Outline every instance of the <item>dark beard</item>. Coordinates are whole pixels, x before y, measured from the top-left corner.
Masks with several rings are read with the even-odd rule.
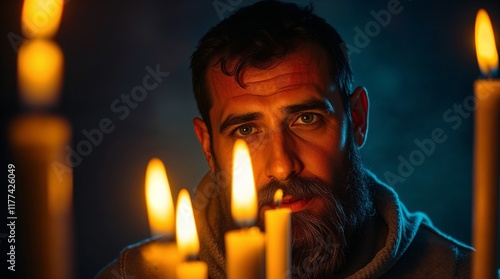
[[[332,275],[341,270],[348,260],[350,239],[353,233],[360,227],[372,208],[372,202],[366,180],[366,174],[362,166],[359,151],[354,145],[351,137],[345,157],[341,161],[343,165],[332,170],[334,179],[332,186],[316,178],[306,178],[295,175],[284,182],[280,181],[272,181],[260,189],[258,193],[259,203],[259,210],[263,206],[272,202],[275,191],[279,188],[283,189],[285,195],[291,195],[296,199],[321,198],[324,205],[323,210],[319,213],[308,210],[294,213],[292,217],[292,278],[332,278]],[[259,220],[259,226],[264,229],[263,220]]]

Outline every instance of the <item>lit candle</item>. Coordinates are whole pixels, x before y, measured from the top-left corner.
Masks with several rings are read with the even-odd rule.
[[[146,264],[150,269],[159,271],[158,273],[164,274],[165,278],[172,279],[176,278],[175,273],[175,269],[180,260],[178,253],[177,246],[174,240],[174,227],[175,227],[173,202],[165,168],[163,163],[158,158],[152,158],[148,164],[146,174],[146,197],[148,212],[148,218],[152,236],[164,236],[153,245],[146,246],[141,252]]]
[[[233,171],[232,182],[231,209],[232,215],[235,221],[242,229],[230,231],[225,234],[226,266],[226,275],[228,279],[250,279],[263,278],[264,242],[264,234],[260,232],[259,228],[254,226],[257,216],[258,210],[256,193],[250,156],[246,142],[242,140],[236,140],[233,151]]]
[[[276,208],[265,211],[266,249],[266,279],[280,279],[291,278],[291,252],[290,248],[291,242],[291,212],[290,208],[281,208],[281,204],[283,195],[283,191],[279,189],[275,192],[274,201]]]
[[[152,236],[163,235],[173,239],[174,231],[174,213],[172,197],[164,164],[158,158],[154,158],[149,161],[148,166],[147,165],[145,188],[148,211],[148,216],[151,232]]]
[[[176,267],[177,279],[204,279],[208,278],[208,268],[205,262],[196,260],[198,258],[199,250],[199,242],[192,208],[190,196],[186,189],[182,189],[179,194],[177,202],[176,219],[176,227],[177,245],[182,262]]]
[[[498,188],[499,162],[498,158],[500,141],[500,79],[492,80],[490,75],[498,69],[498,58],[493,31],[488,14],[482,8],[477,14],[475,31],[476,35],[476,49],[479,65],[482,73],[489,78],[476,80],[474,85],[476,98],[474,168],[474,220],[473,245],[476,251],[473,257],[473,278],[496,278],[496,257],[498,213]]]
[[[51,39],[57,31],[62,17],[63,4],[63,0],[25,0],[23,6],[21,18],[23,34],[27,37],[32,39],[20,46],[18,58],[18,83],[21,99],[24,103],[32,108],[43,108],[54,105],[58,100],[62,83],[63,61],[64,61],[62,52],[58,45]]]
[[[42,5],[51,4],[51,11],[60,11],[44,19],[43,23],[25,20],[32,9],[32,2],[26,0],[23,5],[22,24],[23,31],[29,30],[28,24],[38,24],[40,29],[51,25],[51,32],[46,33],[34,32],[24,32],[25,36],[33,39],[20,46],[18,57],[18,83],[20,98],[28,111],[12,121],[9,131],[9,138],[12,146],[15,171],[15,184],[9,200],[15,202],[8,212],[8,222],[16,226],[16,231],[20,232],[18,241],[8,244],[14,246],[16,254],[23,254],[23,265],[28,268],[17,270],[22,278],[73,278],[72,229],[72,218],[73,178],[71,168],[58,162],[65,162],[65,147],[70,144],[71,130],[69,122],[62,117],[48,112],[48,108],[57,103],[62,81],[63,65],[64,58],[61,50],[57,44],[50,39],[57,31],[60,21],[63,2],[51,3],[45,1]],[[32,16],[40,14],[31,12],[31,19],[41,19]]]
[[[24,35],[29,38],[44,38],[53,37],[59,28],[63,10],[63,4],[64,0],[25,0],[24,3],[22,13],[22,30]]]
[[[19,90],[21,98],[25,104],[31,107],[47,107],[56,104],[59,98],[62,80],[63,58],[62,52],[58,45],[52,41],[43,39],[33,39],[22,45],[19,50],[18,63],[18,78]]]

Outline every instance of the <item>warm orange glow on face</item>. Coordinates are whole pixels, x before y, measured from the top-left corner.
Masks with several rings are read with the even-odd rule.
[[[25,36],[29,38],[49,38],[54,36],[59,28],[63,10],[63,0],[25,0],[24,3],[22,13],[22,29]]]
[[[19,88],[22,100],[27,104],[31,106],[49,106],[57,103],[61,88],[63,64],[63,55],[61,49],[54,43],[50,41],[41,39],[36,39],[28,42],[20,47],[18,59],[18,80]]]
[[[498,68],[498,55],[492,25],[489,17],[487,13],[484,9],[480,9],[477,14],[475,26],[475,34],[476,52],[479,65],[481,72],[485,75],[489,75]]]
[[[146,181],[146,196],[149,222],[152,235],[164,235],[173,236],[174,230],[174,214],[172,197],[164,165],[158,158],[152,158],[147,166]]]
[[[199,241],[197,233],[191,201],[189,193],[186,189],[182,189],[179,194],[177,202],[176,215],[176,239],[178,247],[178,250],[181,256],[181,259],[186,259],[187,256],[194,255],[198,255],[199,251]]]
[[[257,201],[256,192],[250,155],[246,141],[238,139],[234,144],[233,155],[233,165],[232,188],[231,209],[232,215],[236,222],[242,226],[249,226],[255,223],[257,215]]]

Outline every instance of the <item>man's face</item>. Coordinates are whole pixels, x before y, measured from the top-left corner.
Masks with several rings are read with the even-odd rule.
[[[272,195],[277,187],[283,188],[284,195],[282,207],[289,207],[293,213],[293,239],[296,247],[307,246],[308,241],[307,227],[297,222],[303,218],[306,223],[309,216],[321,222],[334,215],[332,223],[340,222],[334,207],[343,207],[332,200],[337,198],[351,195],[346,193],[348,187],[358,187],[348,177],[353,165],[351,156],[357,156],[357,145],[362,145],[366,126],[361,128],[356,123],[366,123],[367,106],[357,105],[353,110],[354,125],[350,125],[339,93],[331,77],[325,51],[316,45],[308,44],[287,55],[284,59],[263,70],[252,68],[245,69],[241,77],[244,88],[239,85],[232,76],[226,76],[217,65],[208,70],[207,78],[212,95],[213,105],[209,113],[212,128],[211,133],[211,140],[205,124],[200,120],[195,120],[195,130],[212,171],[230,174],[232,169],[232,150],[235,139],[244,139],[249,146],[256,186],[259,193],[259,213],[261,227],[265,210],[272,208]],[[219,192],[225,208],[229,209],[230,195],[230,186]],[[366,94],[363,89],[362,98],[366,103]]]
[[[233,77],[224,75],[217,66],[208,71],[209,86],[212,90],[213,105],[210,111],[210,117],[212,128],[212,149],[219,169],[231,174],[233,144],[239,137],[246,141],[250,149],[256,185],[258,189],[272,180],[285,181],[293,174],[311,178],[316,178],[328,183],[333,183],[333,166],[338,166],[346,148],[347,120],[343,108],[340,95],[335,89],[330,76],[325,53],[319,47],[311,46],[289,54],[283,61],[276,66],[265,70],[249,69],[243,72],[242,81],[247,87],[241,88]],[[318,211],[322,208],[321,201],[314,199],[308,200],[299,200],[282,205],[290,207],[292,211],[313,210]]]

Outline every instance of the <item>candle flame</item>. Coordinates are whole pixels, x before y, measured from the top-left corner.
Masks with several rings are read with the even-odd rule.
[[[283,195],[283,190],[281,189],[277,189],[274,195],[274,196],[273,200],[276,206],[279,207],[281,206]]]
[[[61,50],[58,45],[48,40],[40,39],[36,39],[28,42],[20,47],[18,59],[18,80],[21,97],[26,104],[33,106],[49,106],[56,103],[60,93],[62,77],[63,59],[63,55]]]
[[[148,163],[146,175],[146,187],[145,187],[148,212],[148,218],[150,223],[150,227],[152,235],[162,235],[173,236],[174,230],[174,214],[173,203],[169,185],[165,168],[161,160],[154,158]]]
[[[176,238],[179,252],[183,260],[190,256],[197,256],[199,252],[199,241],[194,218],[191,201],[189,193],[186,189],[182,189],[179,194],[177,202],[176,215]]]
[[[59,28],[63,10],[63,4],[64,0],[25,0],[23,6],[21,20],[23,34],[29,38],[49,38],[53,37]]]
[[[234,143],[233,156],[233,165],[232,188],[231,208],[233,219],[241,226],[249,226],[255,223],[257,215],[257,203],[256,192],[250,155],[247,144],[244,140],[239,139]]]
[[[489,75],[497,70],[498,66],[498,55],[495,42],[494,34],[491,22],[487,12],[483,9],[480,9],[477,14],[475,26],[475,34],[476,52],[479,65],[481,72],[485,75]]]

